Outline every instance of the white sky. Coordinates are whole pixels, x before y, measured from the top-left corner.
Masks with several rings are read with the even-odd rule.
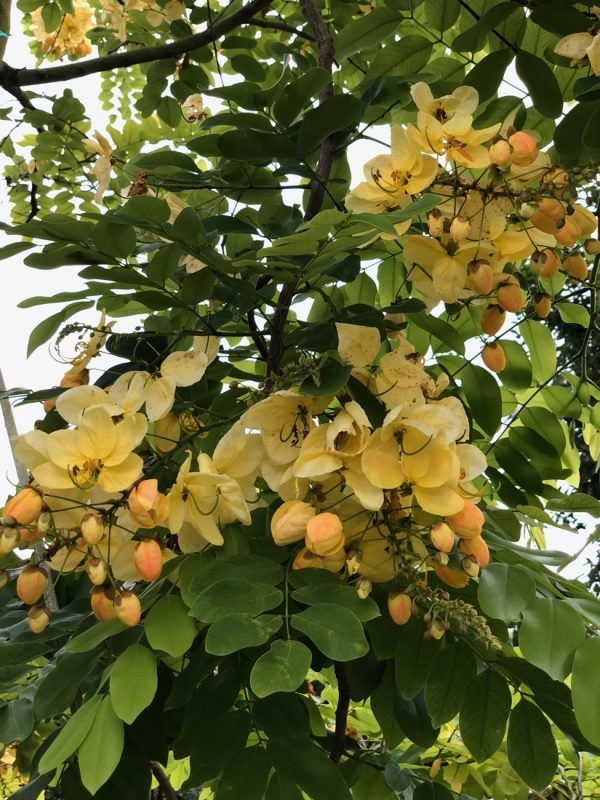
[[[63,291],[73,291],[82,287],[77,274],[80,268],[75,266],[49,270],[38,270],[24,266],[21,261],[26,254],[0,262],[2,274],[2,312],[0,316],[0,364],[7,388],[24,387],[34,389],[44,389],[57,384],[65,370],[64,366],[53,360],[48,346],[43,346],[26,359],[27,342],[31,329],[45,317],[59,310],[60,305],[48,305],[27,309],[18,309],[17,305],[21,300],[34,295],[49,295]],[[99,79],[95,75],[69,82],[69,87],[77,97],[81,99],[92,118],[92,128],[104,130],[108,121],[97,100],[99,93]],[[29,52],[27,39],[22,35],[16,9],[14,9],[13,32],[9,40],[5,59],[11,66],[19,68],[36,66]],[[15,489],[16,473],[5,427],[0,423],[0,502]],[[375,142],[361,141],[351,146],[350,153],[353,185],[362,179],[362,164],[382,150]],[[548,547],[575,553],[582,546],[584,534],[573,534],[557,529],[546,528]],[[13,408],[19,433],[31,430],[35,421],[44,414],[38,404]],[[568,577],[586,576],[585,553],[563,572]],[[10,222],[7,194],[0,195],[0,220]],[[371,128],[370,134],[386,142],[389,138],[387,125]],[[97,322],[99,312],[92,310],[76,315],[77,321]],[[515,73],[509,76],[513,87],[507,87],[506,94],[514,94],[514,84],[519,82]],[[52,84],[47,87],[48,95],[59,94],[61,86]],[[9,123],[0,121],[0,140],[9,129]],[[0,246],[17,239],[0,234]],[[132,321],[125,320],[117,322],[117,329],[124,330]],[[5,104],[6,95],[0,98],[0,106]],[[594,553],[592,547],[585,552]]]

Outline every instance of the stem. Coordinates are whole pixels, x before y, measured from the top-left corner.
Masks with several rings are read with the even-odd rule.
[[[155,761],[150,761],[149,764],[153,775],[158,783],[165,800],[178,800],[178,795],[177,793],[171,784],[168,777],[164,771],[162,765]]]
[[[330,752],[330,759],[337,764],[340,760],[344,752],[344,747],[350,699],[350,686],[344,664],[342,662],[334,661],[334,669],[338,684],[338,702],[335,714],[335,729],[332,746]]]

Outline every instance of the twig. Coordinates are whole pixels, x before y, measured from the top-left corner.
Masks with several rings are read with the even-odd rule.
[[[305,40],[314,41],[314,37],[304,31],[297,29],[282,22],[275,21],[268,18],[252,18],[247,24],[268,29],[278,30],[283,32],[287,32]]]
[[[135,65],[178,57],[208,44],[241,25],[249,22],[254,15],[270,4],[270,0],[252,0],[248,4],[236,12],[220,20],[200,33],[189,36],[167,44],[145,47],[54,67],[47,67],[32,69],[16,69],[5,63],[0,63],[0,86],[15,96],[15,92],[19,87],[44,84],[67,80]]]
[[[164,771],[163,767],[156,761],[150,761],[149,764],[153,775],[157,781],[165,799],[166,800],[178,800],[178,794],[171,784],[168,777]]]
[[[334,763],[338,764],[345,750],[344,745],[345,741],[350,698],[350,688],[346,671],[343,663],[334,661],[334,669],[338,685],[338,701],[335,716],[335,729],[332,746],[330,750],[330,758]]]

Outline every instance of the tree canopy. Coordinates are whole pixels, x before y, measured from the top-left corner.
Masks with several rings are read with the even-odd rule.
[[[20,480],[0,519],[0,736],[28,781],[12,795],[18,800],[38,798],[148,800],[153,785],[169,800],[188,790],[207,800],[361,800],[483,798],[519,800],[549,790],[579,799],[596,794],[600,737],[600,601],[583,584],[562,574],[573,557],[545,546],[544,527],[571,524],[564,514],[600,516],[595,470],[600,454],[600,388],[593,367],[599,316],[600,7],[570,0],[298,0],[234,0],[228,5],[190,0],[20,0],[17,4],[37,67],[0,63],[7,134],[0,143],[12,216],[0,257],[22,257],[25,271],[74,266],[71,290],[22,301],[41,310],[27,353],[51,342],[65,373],[44,391],[7,390],[5,401],[44,404],[38,424],[13,443]],[[72,80],[99,74],[100,97],[83,98]],[[0,28],[9,33],[10,2],[2,0]],[[366,154],[362,180],[350,177],[358,154]],[[77,315],[95,307],[98,323],[81,323]],[[586,452],[585,491],[579,491],[581,452]],[[110,124],[96,130],[100,105]],[[567,328],[568,348],[556,332]]]

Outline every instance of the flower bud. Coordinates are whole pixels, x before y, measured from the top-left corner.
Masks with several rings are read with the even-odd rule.
[[[530,133],[523,131],[518,131],[509,136],[508,141],[512,149],[512,162],[520,166],[528,165],[533,163],[537,157],[539,151],[536,138]]]
[[[5,555],[11,552],[19,545],[20,539],[20,531],[10,528],[4,530],[0,536],[0,555]]]
[[[104,527],[102,519],[96,512],[89,512],[83,516],[80,527],[81,527],[81,533],[83,538],[88,545],[95,545],[101,540],[104,534]]]
[[[41,536],[45,535],[51,527],[52,522],[52,518],[50,512],[42,512],[39,516],[37,520],[37,534]]]
[[[346,560],[346,554],[344,549],[342,548],[337,552],[327,556],[320,556],[312,552],[305,547],[296,556],[292,565],[292,569],[297,570],[306,568],[319,569],[323,569],[335,573],[339,572],[344,567]]]
[[[586,280],[588,273],[588,265],[586,261],[580,253],[572,253],[563,260],[562,267],[568,275],[578,280]]]
[[[483,362],[490,371],[497,373],[502,372],[506,366],[506,358],[502,346],[496,342],[485,344],[481,354]]]
[[[162,551],[158,542],[154,539],[144,538],[137,543],[134,553],[134,562],[136,570],[144,580],[149,581],[156,580],[160,575],[162,571]]]
[[[461,511],[446,517],[446,521],[460,538],[471,539],[481,534],[485,520],[483,512],[472,501],[465,501],[465,505]]]
[[[585,240],[584,244],[584,248],[586,252],[590,255],[596,255],[600,254],[600,240],[590,238]]]
[[[112,587],[107,588],[103,587],[95,586],[91,593],[90,601],[93,614],[101,622],[117,618],[117,611],[114,602],[117,594]]]
[[[16,593],[20,600],[28,605],[34,605],[43,595],[47,585],[48,578],[45,572],[39,566],[29,565],[20,572],[17,579],[16,586]]]
[[[132,628],[137,625],[142,615],[142,607],[139,599],[137,595],[126,589],[115,597],[115,607],[117,611],[117,618],[127,627]]]
[[[531,265],[533,270],[542,277],[551,278],[558,272],[560,265],[560,261],[556,253],[556,251],[551,248],[544,248],[541,252],[535,253],[531,260]]]
[[[168,497],[158,491],[158,483],[156,479],[143,480],[131,489],[128,499],[128,506],[132,519],[141,528],[152,528],[160,524],[167,518],[169,511]]]
[[[471,539],[461,539],[459,546],[462,553],[466,555],[475,557],[480,567],[484,567],[488,565],[490,560],[490,555],[488,546],[484,539],[480,536],[477,536]]]
[[[486,295],[492,291],[493,287],[493,271],[489,263],[483,259],[470,261],[467,267],[467,282],[470,288],[479,294]]]
[[[21,525],[28,525],[34,522],[41,513],[43,505],[42,497],[37,491],[30,487],[26,487],[20,491],[6,503],[3,514],[12,517]]]
[[[480,321],[481,330],[488,335],[496,335],[502,328],[506,320],[506,312],[498,305],[489,305],[482,315]]]
[[[306,529],[305,544],[310,551],[321,556],[327,556],[337,552],[343,547],[345,539],[342,522],[336,514],[325,512],[316,515],[307,521]]]
[[[452,549],[454,544],[454,531],[444,522],[438,522],[432,526],[429,532],[430,538],[433,545],[437,550],[448,554]]]
[[[463,588],[467,585],[469,578],[464,572],[459,572],[449,567],[440,565],[434,565],[434,572],[441,581],[450,587],[458,589]]]
[[[412,618],[412,601],[411,597],[404,593],[400,592],[393,592],[388,595],[387,602],[388,609],[391,619],[398,625],[404,625]]]
[[[524,304],[523,297],[523,293],[520,287],[515,283],[510,282],[500,285],[497,292],[497,301],[499,305],[504,311],[513,312],[517,312],[521,310]]]
[[[442,621],[438,619],[432,621],[429,627],[429,632],[432,639],[437,640],[442,639],[446,632],[446,627]]]
[[[89,578],[90,582],[96,586],[102,585],[106,579],[107,575],[107,570],[106,565],[100,558],[88,558],[86,562],[86,572]]]
[[[435,563],[443,566],[447,566],[449,562],[449,557],[447,553],[438,551],[434,555],[434,559]]]
[[[271,520],[271,533],[274,541],[277,545],[282,546],[299,541],[305,537],[306,533],[306,528],[308,521],[314,517],[317,510],[308,503],[298,500],[291,500],[285,502],[275,511]]]
[[[534,298],[533,305],[534,310],[538,316],[544,319],[548,317],[552,309],[551,297],[546,293],[537,293]]]
[[[427,213],[428,229],[431,236],[435,238],[440,238],[444,232],[443,227],[444,223],[444,219],[440,210],[438,209],[433,209]]]
[[[511,163],[512,157],[512,150],[507,140],[504,139],[500,139],[493,143],[489,148],[489,154],[490,162],[496,166],[502,168],[507,166]]]
[[[34,606],[29,610],[27,620],[30,631],[36,634],[43,632],[49,624],[50,618],[50,612],[46,607],[40,606]]]
[[[454,217],[450,226],[450,236],[457,244],[465,240],[469,235],[471,231],[471,224],[468,218],[460,215]]]
[[[363,600],[367,598],[371,593],[373,584],[370,580],[362,578],[363,579],[358,580],[355,586],[357,595],[359,599]]]
[[[476,557],[472,555],[469,555],[464,557],[461,562],[461,566],[464,571],[469,577],[474,578],[478,577],[480,572],[480,567],[478,561]]]

